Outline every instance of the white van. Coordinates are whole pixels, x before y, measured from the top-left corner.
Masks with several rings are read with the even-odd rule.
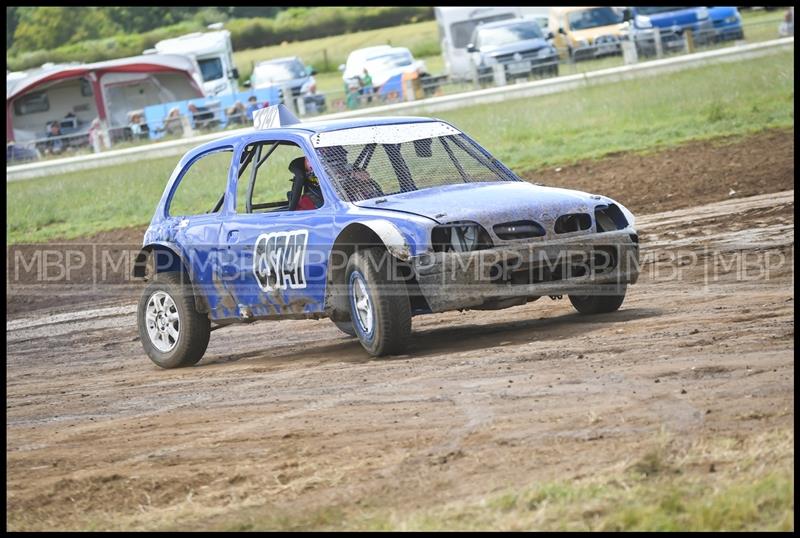
[[[232,47],[229,31],[224,30],[202,33],[198,32],[160,41],[156,44],[154,49],[146,50],[145,54],[155,53],[160,54],[180,54],[192,57],[196,60],[200,68],[203,80],[203,89],[206,96],[210,97],[236,93],[239,91],[237,81],[239,74],[233,62]]]
[[[529,17],[534,18],[542,25],[542,21],[546,21],[550,7],[483,7],[471,6],[469,7],[435,7],[434,11],[438,26],[442,54],[444,59],[446,72],[452,80],[468,80],[472,78],[470,55],[466,50],[477,24],[521,17]]]

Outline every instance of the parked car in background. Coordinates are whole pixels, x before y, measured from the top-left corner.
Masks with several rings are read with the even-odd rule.
[[[342,79],[346,85],[356,84],[364,76],[363,72],[366,68],[372,80],[373,89],[376,93],[380,91],[380,87],[390,79],[404,73],[413,71],[418,73],[421,78],[429,75],[424,61],[415,60],[409,49],[402,47],[393,47],[389,45],[377,46],[354,50],[348,56],[346,63],[338,67],[343,73]]]
[[[533,74],[537,75],[556,76],[558,72],[558,52],[547,40],[553,37],[552,33],[545,34],[534,19],[511,19],[495,22],[480,24],[476,27],[467,49],[471,54],[471,65],[474,81],[490,80],[497,65],[503,66],[506,80],[511,81],[518,78],[527,78]]]
[[[714,41],[721,41],[739,40],[744,39],[744,33],[742,25],[742,19],[737,7],[729,6],[714,6],[708,8],[710,18],[712,22],[714,31]]]
[[[554,36],[553,42],[561,54],[575,61],[589,59],[608,55],[621,54],[621,48],[620,41],[627,37],[627,25],[623,23],[623,13],[616,8],[605,6],[599,7],[574,7],[552,8],[550,12],[549,31],[553,32]]]
[[[471,66],[470,53],[466,50],[475,29],[478,24],[523,17],[534,18],[539,24],[541,28],[546,29],[549,7],[508,7],[468,6],[466,7],[434,7],[434,13],[437,23],[442,54],[445,66],[445,71],[451,80],[467,80],[473,77]]]
[[[636,41],[638,52],[643,55],[655,54],[655,29],[659,30],[663,52],[682,51],[685,47],[685,32],[691,30],[694,44],[702,45],[725,40],[740,39],[744,37],[740,15],[736,7],[712,7],[694,6],[690,7],[670,6],[657,7],[649,6],[633,6],[625,9],[624,17],[630,24],[630,35]]]
[[[315,112],[324,112],[326,108],[325,96],[316,92],[316,82],[314,78],[315,72],[311,66],[306,67],[299,57],[294,56],[259,62],[255,65],[250,79],[245,85],[255,89],[259,89],[273,86],[290,87],[292,99],[302,97],[306,110],[310,109]],[[285,101],[287,96],[283,95]]]

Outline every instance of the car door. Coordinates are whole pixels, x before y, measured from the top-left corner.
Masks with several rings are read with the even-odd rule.
[[[225,219],[220,230],[220,241],[224,246],[226,261],[222,264],[226,288],[235,301],[239,317],[279,316],[320,312],[324,309],[328,257],[333,237],[332,204],[326,203],[316,209],[302,210],[289,210],[289,195],[291,191],[293,174],[288,170],[288,165],[295,159],[300,159],[306,155],[297,140],[282,139],[277,137],[241,147],[238,159],[239,165],[235,205],[229,218]]]
[[[203,293],[207,300],[213,317],[224,298],[219,287],[214,285],[218,280],[219,233],[224,216],[222,212],[224,196],[227,190],[229,175],[233,153],[232,145],[208,150],[196,156],[184,167],[172,189],[166,204],[165,235],[180,251],[197,291]],[[166,260],[172,265],[172,260]]]

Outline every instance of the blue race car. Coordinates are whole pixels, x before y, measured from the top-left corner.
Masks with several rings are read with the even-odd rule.
[[[367,118],[300,123],[282,104],[255,112],[253,131],[209,142],[186,153],[171,174],[134,265],[134,276],[148,281],[138,305],[138,328],[144,349],[153,362],[164,368],[189,366],[202,359],[212,330],[238,321],[329,317],[343,332],[356,337],[371,356],[402,353],[411,340],[411,316],[452,310],[508,308],[546,296],[559,300],[565,293],[579,313],[592,314],[616,311],[623,302],[627,286],[638,278],[638,242],[633,215],[622,205],[604,196],[531,184],[522,180],[468,136],[445,121],[416,117]]]

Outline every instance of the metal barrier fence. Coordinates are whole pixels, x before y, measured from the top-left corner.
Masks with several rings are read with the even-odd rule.
[[[556,48],[557,55],[543,58],[530,57],[523,52],[517,58],[511,57],[474,70],[472,79],[452,80],[445,75],[432,76],[404,75],[391,92],[367,92],[357,89],[312,95],[295,95],[283,101],[301,118],[352,110],[360,110],[401,102],[413,101],[434,96],[451,95],[483,88],[496,87],[542,78],[583,73],[599,69],[635,64],[640,61],[673,56],[739,44],[766,41],[779,37],[779,19],[747,22],[737,29],[721,31],[709,26],[698,31],[664,30],[655,29],[637,33],[635,38],[611,38],[574,48]],[[61,157],[135,146],[150,142],[147,133],[130,125],[107,128],[98,133],[81,132],[7,144],[7,164],[17,164],[55,157]],[[205,125],[185,115],[179,116],[182,128],[160,140],[187,138],[211,132],[237,129],[249,124],[246,118],[234,114],[221,130],[218,123]]]

